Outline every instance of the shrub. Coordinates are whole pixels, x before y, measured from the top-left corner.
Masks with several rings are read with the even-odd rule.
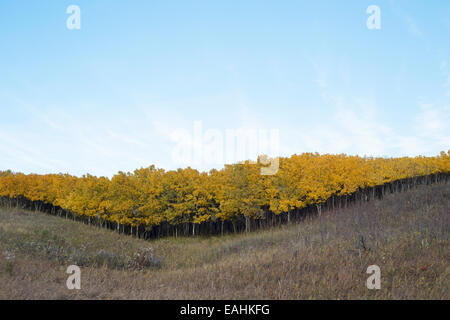
[[[131,261],[130,267],[135,269],[154,268],[159,268],[161,267],[161,263],[160,259],[156,257],[154,253],[153,248],[149,247],[141,249],[139,251],[135,253]]]

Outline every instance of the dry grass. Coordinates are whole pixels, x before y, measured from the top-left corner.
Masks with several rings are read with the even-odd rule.
[[[426,186],[406,193],[390,195],[384,199],[358,205],[339,211],[325,213],[321,218],[308,218],[298,224],[245,234],[203,238],[171,238],[149,241],[140,240],[57,217],[31,212],[0,212],[0,299],[449,299],[450,285],[449,214],[450,186]],[[66,287],[66,267],[74,262],[82,268],[82,289],[70,291]],[[367,278],[366,269],[371,263],[381,267],[381,290],[367,290],[365,283]],[[158,259],[152,257],[150,264],[136,268],[136,254],[151,246]]]

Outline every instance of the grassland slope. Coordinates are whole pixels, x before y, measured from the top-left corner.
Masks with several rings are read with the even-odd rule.
[[[384,199],[356,204],[349,208],[323,213],[321,217],[308,217],[298,223],[250,233],[208,237],[172,238],[146,241],[43,213],[0,209],[0,299],[450,299],[450,248],[449,244],[450,226],[450,185],[420,186],[404,193],[389,194]],[[66,269],[71,263],[81,266],[82,290],[67,290],[66,285]],[[377,264],[381,269],[381,290],[366,289],[367,266]]]

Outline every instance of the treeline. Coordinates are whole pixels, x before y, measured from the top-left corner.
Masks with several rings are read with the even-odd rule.
[[[0,171],[0,205],[38,210],[73,219],[145,238],[165,236],[208,234],[248,231],[256,227],[269,226],[298,219],[308,212],[320,214],[323,210],[346,206],[351,201],[366,201],[375,197],[381,197],[385,193],[412,188],[419,184],[448,183],[450,176],[450,150],[435,157],[372,158],[355,156],[308,153],[279,159],[279,169],[275,175],[262,175],[260,158],[256,163],[247,162],[238,164],[226,165],[223,169],[200,172],[191,168],[168,171],[151,166],[126,173],[120,172],[111,178],[88,175],[77,177],[66,174],[53,174],[45,175],[14,173],[10,171]]]

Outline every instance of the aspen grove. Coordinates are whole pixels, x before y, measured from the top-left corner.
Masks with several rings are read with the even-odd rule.
[[[311,153],[307,153],[279,159],[279,171],[273,175],[260,175],[261,158],[255,163],[248,161],[238,164],[226,165],[223,169],[200,172],[190,167],[173,171],[165,171],[154,166],[138,169],[131,173],[120,172],[110,178],[87,175],[78,177],[67,174],[49,174],[45,175],[16,173],[9,171],[0,171],[0,206],[17,207],[42,211],[144,238],[167,236],[178,236],[249,231],[255,228],[272,226],[284,222],[288,223],[310,213],[321,215],[322,211],[347,206],[349,202],[364,201],[383,196],[387,192],[400,192],[414,187],[419,184],[446,183],[450,180],[450,150],[434,157],[423,157],[379,158]]]

